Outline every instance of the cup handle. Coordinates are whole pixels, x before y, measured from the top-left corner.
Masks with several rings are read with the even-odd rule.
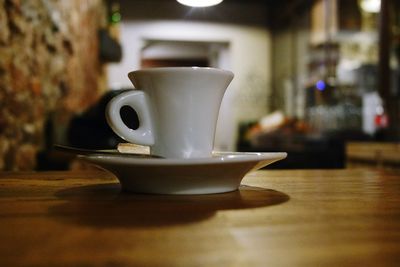
[[[131,90],[133,91],[126,92],[116,96],[108,103],[106,110],[106,118],[108,123],[115,133],[127,141],[132,143],[149,146],[154,145],[155,142],[153,133],[152,120],[146,95],[143,91],[137,90]],[[123,106],[129,106],[135,110],[139,118],[139,125],[138,129],[134,130],[126,126],[121,117],[120,111]]]

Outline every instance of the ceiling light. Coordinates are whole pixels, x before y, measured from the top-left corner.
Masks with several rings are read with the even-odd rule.
[[[204,7],[213,6],[218,4],[222,2],[224,0],[176,0],[180,3],[187,6],[198,7]]]
[[[361,0],[360,2],[360,6],[363,11],[371,13],[378,13],[380,10],[381,1],[379,0]]]

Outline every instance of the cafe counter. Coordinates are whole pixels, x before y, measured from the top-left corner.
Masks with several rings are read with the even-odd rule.
[[[0,172],[0,266],[336,266],[398,266],[400,259],[400,172],[392,170],[354,169],[335,170],[264,170],[251,173],[245,177],[239,190],[228,193],[205,195],[151,195],[122,193],[116,179],[109,173],[98,170],[53,172]]]

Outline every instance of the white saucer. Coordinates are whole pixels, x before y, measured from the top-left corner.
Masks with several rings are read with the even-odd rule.
[[[237,190],[243,177],[249,172],[257,170],[279,160],[286,158],[287,153],[283,152],[271,153],[251,153],[229,152],[215,152],[211,158],[177,159],[139,158],[120,155],[109,155],[91,154],[79,157],[84,160],[97,165],[113,173],[119,180],[123,190],[131,192],[161,194],[206,194],[227,192]]]

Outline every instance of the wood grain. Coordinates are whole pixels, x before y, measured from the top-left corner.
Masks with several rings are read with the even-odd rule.
[[[121,193],[116,179],[108,173],[99,171],[26,173],[0,173],[0,266],[397,266],[400,259],[400,173],[361,169],[348,170],[323,170],[261,171],[248,175],[239,191],[225,194],[193,196],[142,195]]]

